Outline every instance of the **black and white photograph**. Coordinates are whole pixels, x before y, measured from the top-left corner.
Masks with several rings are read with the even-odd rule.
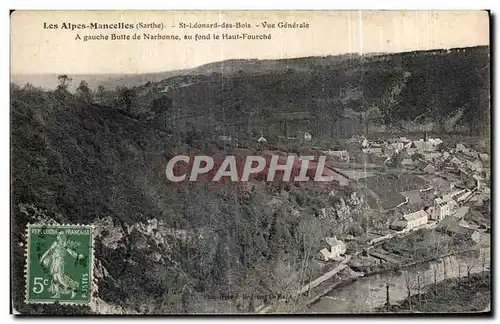
[[[25,315],[255,315],[460,314],[491,315],[492,285],[491,257],[492,189],[492,153],[490,12],[485,10],[277,10],[103,11],[17,10],[10,12],[10,231],[11,314]]]

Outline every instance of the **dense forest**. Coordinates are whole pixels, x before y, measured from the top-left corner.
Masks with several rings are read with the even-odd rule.
[[[368,125],[384,125],[393,130],[404,132],[403,123],[426,124],[432,123],[434,132],[464,132],[476,135],[485,135],[490,121],[489,98],[490,85],[489,47],[472,47],[474,48],[416,52],[362,57],[354,56],[291,59],[265,62],[240,60],[226,61],[194,69],[192,74],[175,76],[158,82],[150,82],[133,88],[137,95],[133,99],[133,113],[139,118],[147,119],[151,118],[163,121],[166,127],[189,128],[204,131],[205,135],[230,134],[244,139],[262,133],[272,136],[284,135],[283,124],[287,122],[287,136],[306,131],[318,137],[327,136],[347,137],[354,133],[365,132]],[[345,131],[344,123],[353,123],[350,131]]]

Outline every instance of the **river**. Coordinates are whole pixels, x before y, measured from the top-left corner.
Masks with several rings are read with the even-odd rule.
[[[407,296],[407,281],[409,280],[412,292],[412,295],[417,293],[418,273],[420,276],[420,283],[422,287],[432,284],[436,273],[438,282],[442,281],[444,277],[444,272],[446,267],[446,278],[457,278],[459,275],[463,277],[467,276],[467,267],[471,267],[471,273],[483,272],[483,262],[485,271],[490,269],[490,248],[481,248],[480,252],[473,254],[469,253],[447,257],[437,260],[416,265],[398,272],[389,272],[360,278],[354,282],[350,284],[336,288],[305,310],[308,313],[360,313],[373,312],[376,308],[384,306],[386,299],[386,284],[389,284],[390,296],[390,300],[391,304],[398,303],[404,300]]]

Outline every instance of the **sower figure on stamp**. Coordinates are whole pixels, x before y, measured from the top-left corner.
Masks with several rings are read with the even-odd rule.
[[[44,254],[40,260],[40,262],[44,267],[48,268],[52,277],[51,284],[48,291],[55,294],[50,298],[60,298],[61,293],[64,294],[71,294],[71,298],[75,297],[78,286],[78,282],[69,277],[64,271],[65,265],[64,258],[67,252],[68,253],[77,260],[83,259],[84,256],[75,252],[74,249],[78,243],[69,240],[62,230],[58,232],[56,240]]]

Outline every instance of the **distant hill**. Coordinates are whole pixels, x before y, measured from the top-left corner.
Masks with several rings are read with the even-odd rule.
[[[490,63],[488,46],[470,48],[373,55],[369,56],[314,57],[280,60],[232,60],[208,64],[160,81],[134,87],[138,95],[134,103],[135,113],[142,118],[157,118],[174,127],[192,128],[201,131],[217,133],[229,133],[239,136],[247,134],[265,133],[269,136],[282,135],[286,132],[308,132],[316,136],[343,136],[366,131],[371,127],[384,125],[393,130],[409,131],[430,130],[436,132],[488,132],[490,109],[489,103]],[[166,97],[172,103],[171,108],[159,111],[151,108]]]
[[[73,80],[70,91],[74,91],[80,80],[86,80],[92,90],[101,84],[109,91],[114,91],[117,86],[134,88],[137,94],[133,104],[133,112],[138,118],[159,119],[165,126],[190,128],[218,133],[231,133],[238,136],[265,132],[269,136],[282,135],[286,132],[308,132],[316,136],[347,136],[384,125],[390,128],[411,131],[428,130],[437,131],[486,132],[489,124],[489,95],[490,89],[489,46],[466,48],[423,51],[392,54],[348,55],[272,60],[252,60],[240,59],[211,63],[191,69],[148,74],[128,75],[72,75]],[[12,81],[20,85],[28,82],[52,90],[57,84],[57,74],[30,76],[12,76]],[[109,106],[113,106],[115,96],[110,96]],[[165,101],[172,102],[172,106],[161,104]]]
[[[69,89],[72,92],[74,92],[82,79],[86,81],[91,89],[96,89],[99,85],[103,85],[106,89],[113,90],[119,86],[133,87],[134,86],[146,83],[148,81],[152,81],[156,82],[182,73],[179,71],[170,71],[168,72],[145,74],[127,74],[123,75],[113,74],[85,74],[69,75],[73,80]],[[57,78],[59,74],[17,74],[11,75],[11,81],[21,86],[30,83],[37,87],[40,87],[47,90],[52,90],[56,88],[58,84]]]
[[[80,81],[84,80],[88,82],[90,88],[94,89],[100,84],[109,89],[114,89],[118,86],[122,86],[131,87],[140,85],[149,81],[156,82],[176,76],[189,75],[208,75],[212,73],[222,73],[227,75],[231,75],[239,73],[258,73],[283,72],[290,68],[308,70],[317,65],[323,65],[329,62],[336,62],[359,56],[356,53],[351,55],[319,57],[313,57],[293,59],[273,60],[241,59],[227,60],[219,62],[208,63],[191,69],[177,70],[155,73],[133,74],[80,74],[70,75],[73,81],[69,90],[74,92]],[[11,81],[21,86],[29,82],[35,86],[50,90],[55,89],[58,83],[57,78],[59,74],[11,74]]]

